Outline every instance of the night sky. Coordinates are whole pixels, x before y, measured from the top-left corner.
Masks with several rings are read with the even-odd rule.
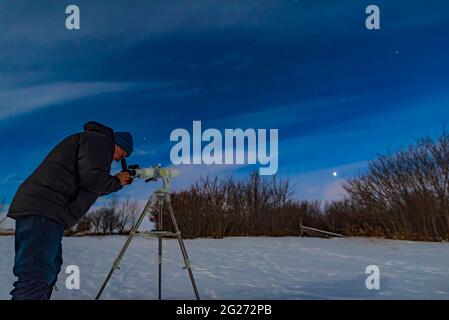
[[[129,161],[145,165],[160,163],[170,166],[170,132],[178,127],[192,130],[192,120],[201,120],[204,128],[274,128],[279,129],[279,177],[290,179],[299,198],[314,199],[334,199],[342,196],[341,184],[344,179],[352,176],[378,155],[409,144],[421,137],[437,135],[447,125],[449,118],[449,1],[334,1],[209,0],[181,1],[38,1],[0,0],[0,201],[4,196],[8,204],[19,185],[35,168],[56,143],[68,135],[80,131],[85,121],[96,120],[118,130],[132,131],[137,149]],[[182,168],[182,176],[173,185],[181,189],[208,172],[214,175],[244,177],[258,166],[215,166],[191,165]],[[81,29],[69,31],[65,27],[65,7],[73,2],[81,9]],[[379,5],[381,12],[381,30],[367,30],[365,8],[371,4]],[[153,189],[138,182],[128,189],[137,198],[144,198]]]

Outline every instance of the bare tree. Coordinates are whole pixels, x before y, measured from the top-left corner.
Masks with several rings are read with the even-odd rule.
[[[380,233],[390,237],[421,240],[432,240],[447,239],[449,234],[449,134],[443,133],[438,139],[434,140],[428,138],[420,140],[406,149],[391,154],[380,156],[369,164],[368,171],[349,181],[344,186],[349,195],[349,200],[352,205],[352,215],[357,217],[358,228],[368,235],[376,235]]]
[[[85,215],[85,216],[81,218],[81,219],[75,226],[71,228],[71,231],[75,234],[79,235],[86,234],[86,235],[91,233],[92,231],[92,220],[90,216],[91,215]]]
[[[120,233],[124,233],[130,230],[135,224],[141,212],[141,209],[138,202],[139,201],[133,200],[128,196],[121,204],[120,209]]]
[[[93,211],[88,214],[92,225],[94,234],[99,234],[101,230],[102,222],[103,218],[101,213],[100,210],[95,210],[97,211]]]
[[[108,203],[106,207],[101,208],[98,213],[101,217],[100,227],[103,234],[108,234],[110,235],[120,228],[120,220],[119,203],[119,199],[116,197],[112,197]]]

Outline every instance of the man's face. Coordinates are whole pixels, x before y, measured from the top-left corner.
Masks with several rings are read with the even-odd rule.
[[[120,147],[117,145],[115,145],[114,156],[113,156],[115,161],[119,161],[126,157],[127,157],[127,153]]]

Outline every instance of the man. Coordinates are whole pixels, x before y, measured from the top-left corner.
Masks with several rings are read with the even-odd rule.
[[[110,172],[112,160],[119,161],[123,158],[130,156],[133,150],[133,140],[131,134],[126,132],[115,132],[111,129],[101,124],[94,122],[89,122],[84,125],[84,132],[71,135],[58,144],[32,174],[21,184],[10,206],[8,216],[16,220],[14,275],[18,278],[11,293],[13,300],[49,300],[62,264],[62,248],[61,243],[64,230],[74,225],[89,209],[98,197],[119,191],[124,186],[132,183],[132,179],[128,173],[123,172],[111,177]]]

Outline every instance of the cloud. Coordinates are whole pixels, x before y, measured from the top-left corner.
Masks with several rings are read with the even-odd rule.
[[[175,167],[179,169],[181,173],[180,177],[173,181],[174,190],[182,190],[187,188],[199,180],[208,176],[213,177],[224,177],[233,175],[237,177],[236,170],[244,168],[249,165],[209,165],[201,164],[199,165],[180,165]]]
[[[180,99],[200,94],[204,92],[204,89],[199,87],[194,87],[190,88],[179,88],[168,90],[164,90],[154,91],[150,93],[143,95],[147,98],[164,99]]]
[[[42,108],[61,104],[89,97],[106,94],[133,91],[148,90],[167,86],[167,84],[155,82],[67,82],[58,82],[43,85],[31,86],[0,91],[0,120],[32,111]]]
[[[342,179],[338,179],[332,182],[331,182],[324,187],[323,194],[325,199],[328,200],[335,200],[343,198],[347,194],[343,187],[344,181],[346,181]]]
[[[386,111],[382,108],[365,110],[358,108],[358,104],[363,103],[379,93],[379,89],[373,90],[372,88],[360,87],[361,79],[332,85],[337,89],[338,93],[324,94],[314,97],[303,98],[299,97],[293,102],[286,104],[263,106],[251,111],[237,110],[239,114],[232,114],[226,117],[221,116],[214,119],[208,119],[206,125],[213,127],[233,127],[240,126],[243,128],[270,128],[277,129],[290,127],[299,130],[303,133],[306,129],[315,132],[321,129],[317,124],[322,125],[323,123],[327,124],[327,128],[335,127],[373,114],[381,114],[383,117]],[[347,95],[346,91],[352,92]]]
[[[289,177],[290,182],[294,185],[296,195],[306,199],[333,200],[341,199],[346,194],[342,186],[346,178],[352,176],[354,172],[362,168],[366,167],[367,163],[366,161],[349,163],[340,166],[324,168]],[[335,178],[332,174],[334,171],[338,173],[341,178]]]
[[[23,180],[19,180],[15,177],[17,177],[17,173],[11,173],[13,174],[9,174],[2,176],[0,176],[0,184],[19,184],[23,182]],[[1,198],[0,200],[2,200]],[[14,179],[15,178],[17,179]]]
[[[274,0],[266,0],[262,6],[259,1],[254,0],[242,2],[235,0],[228,0],[225,5],[215,1],[193,1],[173,0],[169,2],[165,1],[143,1],[135,0],[131,6],[122,0],[108,1],[106,5],[103,1],[81,0],[77,1],[81,14],[81,29],[75,32],[66,30],[64,23],[66,17],[65,10],[66,5],[47,0],[43,0],[38,3],[31,2],[19,5],[16,0],[7,1],[2,5],[9,10],[0,10],[0,18],[2,30],[0,41],[16,43],[29,40],[31,44],[50,45],[57,41],[70,41],[74,39],[83,39],[114,38],[124,40],[120,43],[133,42],[174,32],[210,29],[219,29],[237,26],[258,26],[271,16],[271,11],[280,5]]]
[[[228,54],[221,58],[217,60],[211,62],[206,65],[206,67],[215,68],[219,68],[223,72],[238,71],[252,67],[257,64],[256,60],[250,56],[244,55],[238,52],[234,52],[229,54]]]
[[[320,27],[335,30],[335,23],[341,24],[341,18],[352,19],[358,22],[363,18],[365,5],[354,5],[353,1],[328,1],[323,2],[307,1],[251,0],[241,1],[237,0],[215,1],[192,0],[150,1],[136,0],[130,5],[124,0],[97,1],[93,0],[76,0],[81,12],[81,29],[75,32],[67,31],[64,24],[66,16],[65,11],[66,4],[50,0],[32,1],[2,0],[2,6],[8,10],[0,10],[0,19],[2,31],[0,35],[0,41],[13,43],[31,41],[31,43],[51,45],[56,41],[85,39],[114,38],[122,40],[116,43],[131,42],[173,33],[173,32],[212,31],[235,28],[258,31],[262,34],[272,30],[282,33],[284,27],[289,27],[293,37],[299,33],[307,33]],[[397,24],[388,26],[406,30],[414,26],[422,26],[440,21],[446,21],[445,9],[429,11],[418,20],[415,15],[402,13],[428,7],[421,3],[403,7],[401,2],[388,3],[389,12],[393,19],[400,18]],[[327,22],[324,26],[320,17],[325,17]],[[347,28],[352,28],[353,24],[347,24]]]
[[[154,152],[152,152],[143,148],[134,147],[134,150],[133,155],[136,156],[136,155],[138,156],[142,156],[147,155],[154,154]]]

